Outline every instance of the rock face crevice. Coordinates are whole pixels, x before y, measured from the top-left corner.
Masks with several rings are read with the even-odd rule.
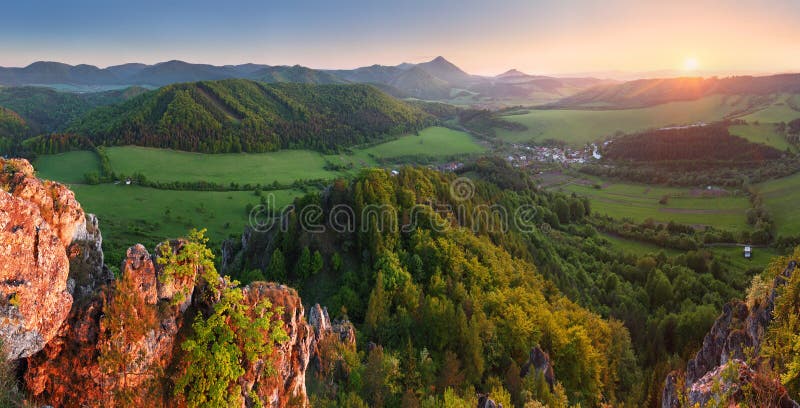
[[[772,320],[772,314],[779,289],[784,285],[795,271],[797,265],[796,261],[791,261],[775,279],[770,293],[764,301],[751,307],[743,301],[734,301],[725,305],[721,314],[705,337],[702,346],[693,359],[688,362],[685,372],[672,372],[667,376],[662,393],[662,408],[692,407],[696,404],[703,408],[710,401],[720,398],[722,393],[735,402],[742,396],[740,391],[747,385],[767,388],[774,399],[768,402],[772,406],[800,408],[786,393],[779,383],[761,378],[755,370],[746,363],[748,356],[758,356],[766,333]]]

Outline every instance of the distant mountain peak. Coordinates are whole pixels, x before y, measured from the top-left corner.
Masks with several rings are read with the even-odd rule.
[[[434,76],[451,83],[460,83],[470,79],[470,75],[463,71],[457,66],[441,56],[439,56],[428,62],[417,64],[417,67],[420,67],[427,71]]]
[[[531,76],[529,75],[520,71],[516,69],[511,69],[501,74],[497,75],[498,78],[507,77]]]

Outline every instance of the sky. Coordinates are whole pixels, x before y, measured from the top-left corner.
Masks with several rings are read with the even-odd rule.
[[[422,62],[441,55],[468,72],[492,76],[512,68],[535,74],[558,74],[624,71],[639,72],[666,70],[717,72],[800,72],[800,0],[683,1],[623,0],[497,0],[394,0],[390,1],[348,0],[231,0],[47,1],[29,0],[8,2],[0,8],[0,66],[24,66],[39,60],[92,64],[102,67],[129,62],[152,63],[174,59],[218,65],[252,62],[274,65],[303,65],[315,68],[348,68],[376,64],[392,65],[404,62]]]

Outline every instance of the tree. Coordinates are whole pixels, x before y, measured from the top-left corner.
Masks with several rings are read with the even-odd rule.
[[[279,248],[276,248],[273,252],[266,270],[266,274],[265,275],[266,279],[278,282],[286,282],[287,279],[286,272],[285,260],[283,254]]]
[[[571,216],[569,204],[567,202],[564,198],[559,197],[555,200],[554,205],[554,210],[561,224],[567,224],[570,222]]]
[[[281,320],[272,321],[273,315],[280,314],[280,309],[273,309],[268,299],[262,299],[254,306],[247,305],[244,300],[242,290],[238,288],[225,288],[219,302],[215,304],[213,313],[206,319],[199,313],[192,324],[193,334],[180,345],[185,354],[180,365],[184,371],[177,380],[175,386],[175,395],[190,407],[226,407],[243,405],[241,385],[236,381],[245,373],[243,361],[264,360],[267,374],[274,374],[274,368],[269,358],[272,354],[273,344],[288,340]]]
[[[321,254],[317,249],[313,254],[309,264],[310,274],[315,275],[323,268],[323,259]]]
[[[295,273],[298,279],[304,280],[311,275],[311,270],[312,264],[311,253],[308,247],[304,247],[301,251],[301,253],[298,259],[295,269]]]

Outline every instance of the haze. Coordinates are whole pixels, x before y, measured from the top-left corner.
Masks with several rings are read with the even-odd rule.
[[[119,4],[97,1],[63,2],[15,2],[4,5],[0,36],[0,66],[24,66],[39,59],[106,66],[128,62],[151,63],[174,59],[198,63],[229,64],[249,62],[269,64],[299,64],[317,68],[351,68],[364,65],[424,61],[441,54],[471,73],[494,75],[513,67],[529,73],[558,74],[619,71],[679,70],[705,72],[783,72],[800,70],[800,54],[797,40],[800,36],[800,2],[785,0],[763,1],[675,1],[671,2],[611,1],[436,1],[375,2],[352,0],[339,1],[279,2],[249,1],[220,3],[203,0],[171,2],[144,1]]]

